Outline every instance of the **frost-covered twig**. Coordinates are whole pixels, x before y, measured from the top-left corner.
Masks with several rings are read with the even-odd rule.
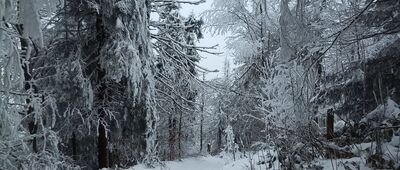
[[[158,3],[165,3],[160,5],[166,5],[175,3],[188,4],[194,5],[198,5],[202,3],[204,3],[207,1],[205,0],[192,1],[176,0],[155,0],[152,2]],[[157,5],[160,6],[159,4]]]
[[[318,60],[322,58],[335,44],[344,32],[348,29],[361,17],[363,13],[367,11],[371,5],[376,1],[372,0],[364,7],[364,9],[359,12],[357,16],[355,16],[353,20],[346,26],[336,33],[334,34],[336,35],[332,42],[330,44],[325,50],[320,53],[319,54],[319,55],[312,64],[308,67],[306,72],[305,73],[309,72],[312,67],[316,64]]]

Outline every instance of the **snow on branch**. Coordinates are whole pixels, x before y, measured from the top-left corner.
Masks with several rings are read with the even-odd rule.
[[[175,0],[155,0],[152,2],[159,3],[166,3],[166,5],[175,3],[186,4],[194,5],[198,5],[202,3],[204,3],[207,1],[205,0],[191,1]]]

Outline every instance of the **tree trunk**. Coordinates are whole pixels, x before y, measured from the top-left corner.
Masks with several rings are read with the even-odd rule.
[[[109,166],[108,151],[107,149],[108,141],[106,134],[106,129],[104,125],[105,121],[106,123],[106,118],[103,104],[99,104],[97,107],[97,111],[99,115],[100,123],[98,126],[98,147],[97,145],[98,153],[98,164],[100,169],[102,168],[106,168]],[[105,71],[101,69],[100,63],[97,63],[95,67],[90,69],[98,69],[97,72],[97,77],[95,77],[94,83],[95,83],[94,87],[99,85],[99,89],[96,93],[96,98],[98,101],[98,103],[107,103],[107,96],[106,92],[107,86],[104,81],[103,79],[105,75]],[[101,52],[100,52],[104,42],[105,42],[106,34],[104,29],[102,16],[99,13],[96,18],[96,29],[97,33],[96,35],[96,39],[99,43],[98,48],[94,57],[99,57]]]
[[[108,160],[109,162],[108,156],[108,152],[107,147],[108,143],[106,135],[106,130],[103,124],[100,123],[99,127],[98,128],[99,133],[98,138],[98,154],[99,168],[105,168],[109,167],[109,165]]]
[[[78,160],[77,148],[76,137],[75,133],[73,131],[72,136],[71,142],[72,144],[72,156],[73,160],[76,160],[74,161]]]
[[[334,134],[334,118],[333,109],[329,109],[327,112],[327,118],[326,123],[327,121],[326,126],[327,133],[326,135],[327,139],[332,139]]]
[[[28,126],[30,134],[33,135],[34,135],[38,132],[37,131],[38,126],[34,123],[33,119],[32,121],[30,121]],[[32,148],[35,153],[39,152],[38,151],[37,144],[37,138],[35,137],[33,137],[32,142]]]
[[[169,159],[171,160],[175,160],[176,158],[176,152],[175,154],[176,148],[175,146],[176,142],[176,119],[171,117],[169,119],[169,151],[170,149],[169,154]]]
[[[200,153],[202,153],[203,147],[203,131],[204,115],[205,99],[205,92],[204,90],[201,96],[201,108],[200,123]],[[202,78],[204,82],[205,80],[205,73],[203,73],[203,77]],[[227,74],[229,73],[224,73]]]
[[[106,120],[105,119],[106,117],[103,106],[98,107],[98,111],[100,122],[98,126],[98,160],[99,168],[105,168],[109,167],[109,153],[107,148],[108,144],[107,134],[105,125],[103,124]],[[106,100],[105,97],[106,85],[103,83],[101,83],[100,88],[98,93],[100,102],[101,101],[105,101]]]
[[[107,146],[108,146],[108,142],[105,125],[101,122],[103,121],[107,121],[105,119],[106,115],[105,117],[104,107],[103,109],[102,106],[99,109],[98,107],[98,112],[100,120],[100,124],[98,126],[98,160],[99,168],[105,168],[109,167],[109,158]],[[102,83],[99,90],[99,99],[100,101],[104,101],[105,99],[105,95],[104,97],[106,86],[104,83]]]
[[[33,78],[31,74],[32,71],[31,68],[29,60],[30,56],[26,56],[31,54],[27,51],[30,50],[28,39],[24,36],[24,26],[21,24],[17,24],[19,25],[16,25],[18,32],[20,35],[21,51],[22,51],[20,60],[21,60],[24,77],[24,90],[28,92],[29,92],[30,95],[26,98],[26,105],[28,106],[26,110],[26,115],[30,115],[34,120],[34,115],[32,115],[34,111],[34,107],[31,105],[32,97],[33,99],[33,94],[37,93],[37,87],[33,84],[32,83]],[[35,135],[37,132],[38,127],[35,123],[35,122],[36,121],[32,120],[28,123],[28,128],[31,135]],[[32,143],[32,148],[34,152],[38,152],[37,143],[37,138],[33,136]]]
[[[182,111],[180,111],[179,119],[179,123],[178,136],[178,157],[179,159],[183,156],[181,155],[182,153],[182,149],[181,145],[182,141]]]
[[[218,128],[217,139],[217,143],[218,149],[222,148],[222,131],[223,133],[222,129],[221,120],[219,122]]]
[[[203,123],[204,119],[202,114],[201,116],[200,125],[200,153],[202,153],[203,147]],[[202,109],[203,111],[203,108]]]

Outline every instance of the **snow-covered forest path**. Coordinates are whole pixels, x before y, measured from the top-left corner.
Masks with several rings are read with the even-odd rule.
[[[157,167],[154,169],[150,168],[146,168],[142,165],[135,166],[129,169],[130,170],[181,170],[224,170],[224,160],[220,158],[214,157],[195,157],[191,158],[188,158],[181,161],[169,161],[165,162],[165,166],[163,167]]]
[[[137,165],[126,170],[248,170],[252,167],[257,170],[272,169],[270,170],[280,169],[278,161],[275,161],[273,165],[267,167],[265,164],[260,164],[263,154],[261,152],[253,154],[251,161],[248,157],[242,157],[235,160],[235,161],[225,155],[222,159],[220,156],[204,156],[187,158],[180,161],[165,161],[165,166],[159,166],[155,168],[147,168],[142,165],[144,164]],[[327,159],[321,160],[317,160],[314,165],[318,165],[315,167],[301,167],[303,168],[298,167],[298,169],[313,169],[336,170],[359,169],[368,170],[372,170],[365,165],[365,157],[363,158],[357,158],[341,159],[333,160]],[[249,163],[252,162],[252,165]]]

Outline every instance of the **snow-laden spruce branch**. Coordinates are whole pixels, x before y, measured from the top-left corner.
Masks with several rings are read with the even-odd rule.
[[[206,87],[210,87],[210,88],[221,92],[225,91],[226,93],[226,88],[224,87],[220,87],[213,85],[212,84],[202,80],[198,78],[199,77],[189,72],[185,72],[185,74],[189,75],[189,77],[193,79],[193,80],[201,85],[204,85]],[[245,94],[243,94],[232,89],[229,89],[228,92],[233,92],[237,94],[242,96],[246,96],[250,97],[252,96],[249,96]],[[251,98],[260,98],[256,96],[255,96],[253,97]]]
[[[166,96],[172,100],[174,104],[175,104],[181,108],[187,111],[193,112],[196,111],[196,110],[186,107],[182,105],[177,101],[176,100],[174,97],[168,94],[164,91],[163,90],[159,90],[157,89],[156,91]]]
[[[199,105],[200,105],[202,104],[194,101],[192,101],[187,99],[177,92],[175,88],[170,84],[166,83],[164,80],[169,80],[168,79],[164,77],[166,76],[160,76],[158,75],[154,78],[159,81],[164,85],[172,90],[171,92],[176,96],[177,96],[181,99],[188,103]],[[169,95],[170,94],[165,94],[167,93],[161,90],[156,90],[160,92],[161,92],[165,95]],[[175,83],[177,82],[173,82],[171,83]],[[160,75],[162,75],[161,73]],[[163,80],[161,79],[165,79]]]
[[[341,41],[336,44],[341,45],[348,45],[356,43],[362,40],[370,39],[371,38],[383,35],[391,35],[396,34],[400,32],[400,23],[390,29],[385,30],[371,33],[364,35],[363,35],[360,37],[354,37],[354,36],[348,39],[342,38],[341,37]]]
[[[216,55],[223,54],[222,52],[213,52],[208,50],[214,50],[219,46],[218,44],[210,46],[206,46],[188,45],[188,44],[177,41],[170,37],[163,36],[152,34],[151,37],[157,40],[160,40],[165,43],[174,43],[174,45],[177,45],[183,48],[190,48],[203,52]],[[187,56],[189,55],[185,54],[183,54]],[[172,45],[167,44],[170,46]],[[174,49],[176,50],[175,47]],[[181,53],[183,52],[178,52]]]
[[[375,1],[373,0],[372,0],[357,14],[356,14],[350,22],[349,24],[348,24],[343,28],[339,31],[327,37],[336,37],[329,43],[331,44],[327,47],[323,51],[318,53],[318,57],[317,55],[315,59],[314,57],[312,62],[306,69],[302,74],[301,77],[303,77],[300,93],[301,94],[297,96],[300,97],[303,95],[303,90],[306,84],[305,82],[310,79],[309,78],[308,74],[315,64],[319,62],[325,55],[337,42],[346,31],[368,10]]]
[[[209,70],[201,66],[197,63],[192,60],[194,58],[191,58],[192,56],[185,54],[180,50],[176,49],[175,46],[171,45],[169,40],[173,40],[171,39],[169,38],[165,40],[161,38],[159,38],[158,41],[162,43],[168,47],[173,50],[181,56],[187,59],[185,60],[187,61],[194,65],[198,68],[206,72],[218,72],[218,70]],[[186,65],[181,62],[183,61],[178,60],[173,56],[172,56],[166,52],[162,52],[177,62],[180,62],[182,65]],[[184,47],[191,48],[195,48],[195,46],[182,46]],[[162,48],[157,48],[156,50],[160,51],[159,52],[163,51]],[[215,49],[216,46],[212,46],[214,47],[204,47],[207,48],[211,48]],[[175,44],[178,45],[182,45],[179,43]],[[200,51],[202,50],[198,49],[196,49]],[[218,53],[213,53],[216,54],[220,54]],[[155,39],[157,39],[156,37]],[[173,42],[175,41],[171,41]],[[156,44],[155,46],[157,46]]]
[[[353,18],[349,24],[348,24],[343,28],[339,31],[333,34],[335,37],[328,47],[325,50],[318,54],[318,56],[313,62],[307,69],[304,74],[307,74],[311,69],[318,61],[320,59],[333,47],[340,38],[343,33],[348,29],[361,17],[363,13],[367,11],[372,4],[376,2],[375,0],[371,0],[357,15]]]
[[[205,0],[192,1],[176,0],[153,0],[154,3],[163,3],[161,4],[157,4],[157,6],[164,6],[177,3],[179,4],[183,4],[198,5],[202,3],[204,3],[207,1]]]
[[[246,94],[240,91],[235,90],[233,87],[233,86],[229,88],[226,88],[226,86],[222,86],[214,85],[211,83],[203,82],[203,83],[206,87],[210,87],[212,89],[218,91],[216,92],[224,93],[228,92],[228,93],[230,92],[243,97],[253,99],[265,99],[262,96],[258,95],[256,95]]]
[[[210,10],[206,11],[203,15],[206,17],[210,17],[219,13],[227,13],[232,15],[233,17],[238,19],[240,22],[246,26],[241,26],[246,30],[248,35],[249,35],[251,40],[256,40],[255,35],[257,31],[256,30],[256,29],[260,30],[261,26],[255,21],[257,21],[256,19],[252,17],[251,20],[247,17],[252,15],[249,14],[241,13],[241,10],[226,10],[219,9],[215,10]],[[214,23],[208,24],[205,28],[210,27],[210,30],[214,29],[213,34],[219,33],[223,30],[218,31],[217,27],[219,26],[223,28],[227,26],[230,27],[225,31],[229,30],[231,31],[241,29],[236,20],[232,21],[227,20],[229,21],[221,21],[224,22],[230,22],[228,23]],[[236,29],[235,26],[239,26]]]

